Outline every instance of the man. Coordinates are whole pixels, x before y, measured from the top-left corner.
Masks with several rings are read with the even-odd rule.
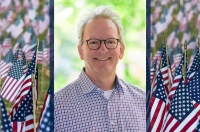
[[[78,50],[81,60],[84,60],[85,65],[78,79],[56,93],[54,100],[54,131],[85,131],[89,132],[96,131],[103,131],[107,132],[110,131],[114,132],[119,131],[138,131],[146,131],[146,102],[145,98],[146,96],[145,92],[132,85],[125,82],[117,77],[116,72],[116,67],[119,60],[123,58],[124,51],[125,47],[123,42],[122,27],[119,15],[106,6],[101,6],[92,11],[87,14],[82,15],[78,25],[78,35],[79,41]]]

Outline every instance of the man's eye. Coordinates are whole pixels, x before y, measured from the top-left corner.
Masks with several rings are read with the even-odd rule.
[[[89,44],[98,44],[98,41],[89,41]]]

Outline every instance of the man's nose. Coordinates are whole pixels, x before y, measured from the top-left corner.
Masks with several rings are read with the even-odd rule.
[[[105,41],[101,41],[101,43],[100,47],[98,51],[102,53],[102,54],[106,54],[104,53],[108,52],[108,49],[107,49]]]

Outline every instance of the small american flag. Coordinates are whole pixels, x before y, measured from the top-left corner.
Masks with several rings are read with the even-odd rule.
[[[30,3],[28,11],[28,15],[30,20],[34,20],[34,19],[37,15],[37,13],[35,9],[33,7],[32,3]]]
[[[32,79],[31,75],[33,74],[35,70],[34,71],[36,60],[36,51],[29,66],[28,71],[23,82],[21,87],[18,93],[17,94],[15,102],[14,100],[14,104],[13,106],[10,114],[11,118],[13,117],[21,102],[25,97],[28,92],[31,88],[32,84]],[[35,94],[34,92],[35,97],[34,98],[36,101],[37,103],[38,95],[38,73],[36,69],[35,85],[34,90]]]
[[[53,92],[54,94],[53,87],[53,81],[51,81],[51,83],[46,95],[43,106],[42,110],[40,114],[39,121],[39,127],[42,128],[43,127],[43,123],[45,119],[46,118],[48,117],[45,117],[45,113],[46,114],[50,111],[48,110],[49,104],[50,106],[52,102],[50,101],[53,101]],[[53,107],[50,107],[50,109],[53,109]],[[51,112],[50,114],[52,114]],[[50,119],[49,121],[51,121]],[[45,127],[47,127],[46,125]]]
[[[13,54],[11,48],[9,51],[0,62],[0,74],[2,80],[3,78],[3,81],[6,77],[7,76],[12,64],[12,60]]]
[[[13,132],[11,122],[9,116],[8,116],[6,108],[2,98],[0,94],[0,106],[1,110],[0,114],[1,112],[0,117],[1,117],[0,120],[0,131],[3,132]]]
[[[34,130],[33,117],[33,112],[32,95],[32,89],[30,89],[27,94],[26,94],[24,99],[23,99],[19,105],[19,106],[13,118],[11,118],[13,129],[16,132],[29,132]]]
[[[178,131],[176,132],[185,131],[191,131],[191,132],[195,130],[197,125],[198,117],[198,115],[195,109],[194,108],[189,92],[188,85],[186,85],[184,80],[182,78],[177,89],[170,105],[169,113],[166,119],[163,131]]]
[[[49,15],[47,14],[41,14],[39,21],[39,34],[45,33],[43,32],[49,27],[50,19]]]
[[[21,60],[17,60],[12,66],[9,73],[8,72],[8,76],[7,76],[5,81],[2,87],[1,93],[2,97],[10,101],[10,102],[14,102],[15,98],[21,87],[25,76],[23,69],[22,62]],[[16,56],[18,55],[18,51],[15,55]]]
[[[9,33],[5,39],[4,37],[4,40],[2,44],[2,48],[3,52],[2,51],[4,57],[7,53],[12,47],[11,38],[11,34]]]
[[[197,72],[200,68],[200,61],[199,50],[197,49],[195,56],[190,69],[188,73],[188,76],[189,80],[194,76],[195,72]]]
[[[49,103],[45,112],[42,120],[39,127],[38,132],[50,132],[54,130],[54,124],[53,119],[54,121],[54,117],[53,112],[54,114],[53,106],[54,108],[53,98],[51,98]]]
[[[160,69],[159,70],[157,76],[157,86],[154,92],[153,93],[151,100],[150,106],[151,108],[150,120],[150,124],[149,131],[161,131],[166,117],[167,112],[166,105],[167,96],[166,91],[164,85],[164,81],[162,77],[162,75]]]
[[[182,76],[182,69],[184,62],[184,55],[182,55],[182,58],[180,63],[175,72],[175,73],[172,86],[170,90],[170,92],[168,96],[168,97],[170,100],[171,101],[179,84],[181,80]]]

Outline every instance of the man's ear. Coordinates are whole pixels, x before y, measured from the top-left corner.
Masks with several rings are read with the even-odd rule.
[[[78,50],[79,54],[81,60],[84,60],[83,51],[83,47],[80,43],[78,46]]]
[[[122,59],[123,57],[125,48],[124,43],[121,43],[120,46],[120,52],[119,59]]]

